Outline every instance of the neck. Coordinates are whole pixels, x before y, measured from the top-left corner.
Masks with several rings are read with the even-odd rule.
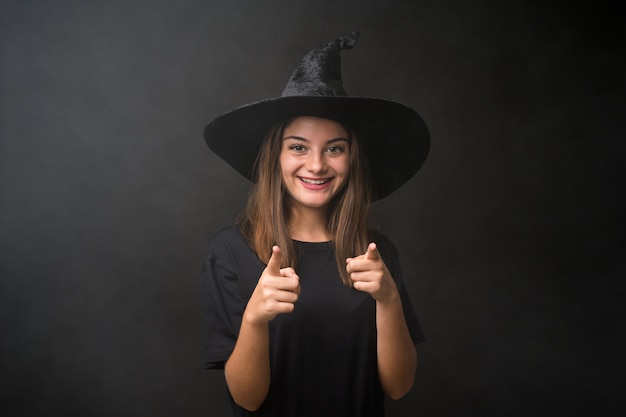
[[[303,208],[302,207],[296,208],[291,208],[289,223],[288,225],[290,237],[295,240],[306,242],[323,242],[332,240],[327,228],[327,210],[324,208],[317,209]]]

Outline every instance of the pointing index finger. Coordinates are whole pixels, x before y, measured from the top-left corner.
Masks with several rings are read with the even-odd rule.
[[[371,260],[375,260],[379,258],[380,257],[377,248],[376,244],[372,242],[368,246],[367,251],[365,255],[365,259]]]
[[[282,255],[279,247],[275,245],[272,248],[272,254],[267,264],[268,271],[274,275],[280,275],[280,269],[282,261]]]

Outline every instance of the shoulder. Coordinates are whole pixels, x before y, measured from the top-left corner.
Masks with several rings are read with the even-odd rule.
[[[244,242],[245,244],[245,240],[238,226],[229,226],[220,229],[213,235],[209,243],[210,245],[229,244],[238,244]]]
[[[214,262],[221,264],[226,263],[231,264],[243,253],[249,254],[251,250],[240,230],[237,226],[230,226],[218,230],[212,237],[209,242],[206,255],[207,261]]]
[[[242,294],[250,296],[255,287],[259,277],[266,266],[256,255],[249,245],[238,227],[232,226],[218,230],[213,236],[209,242],[202,270],[203,279],[210,285],[237,285],[237,291],[243,291]]]

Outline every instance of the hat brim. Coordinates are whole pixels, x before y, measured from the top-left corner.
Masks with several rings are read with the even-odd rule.
[[[344,123],[355,131],[359,141],[363,146],[372,174],[375,199],[382,199],[398,189],[414,176],[423,164],[429,151],[430,139],[429,131],[421,116],[411,108],[395,102],[375,98],[332,96],[286,96],[260,101],[243,106],[217,117],[205,127],[204,136],[206,143],[214,152],[245,177],[252,180],[252,169],[262,142],[268,131],[278,122],[298,116],[310,116],[326,118]]]

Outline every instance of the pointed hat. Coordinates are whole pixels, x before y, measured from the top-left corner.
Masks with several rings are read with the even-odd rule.
[[[354,47],[359,33],[353,32],[348,35],[340,37],[310,51],[293,73],[280,97],[268,99],[241,106],[216,118],[205,127],[204,138],[210,148],[236,170],[251,181],[254,177],[253,166],[264,137],[276,123],[298,116],[314,116],[338,121],[353,129],[364,150],[372,175],[375,200],[384,198],[405,184],[422,166],[429,151],[430,139],[428,128],[422,118],[411,108],[396,102],[376,98],[348,96],[343,87],[340,63],[340,50]]]

